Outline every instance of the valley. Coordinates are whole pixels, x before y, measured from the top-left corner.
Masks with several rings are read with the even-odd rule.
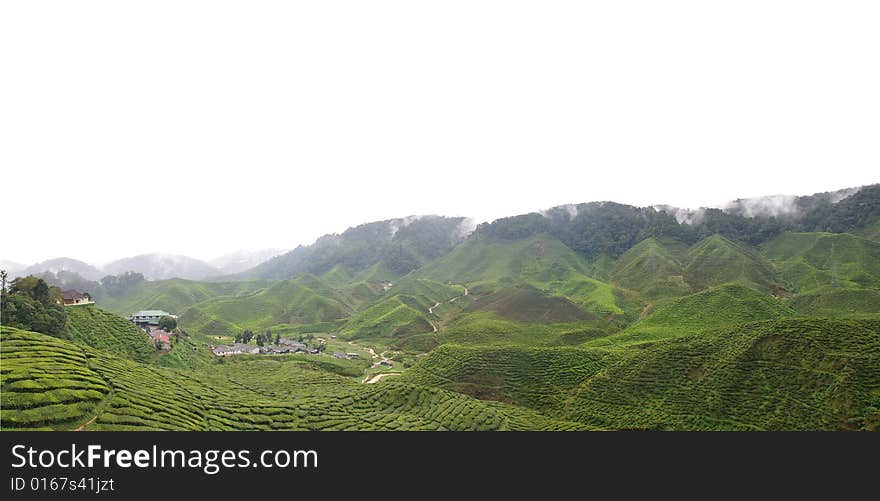
[[[876,230],[880,216],[880,186],[874,184],[839,200],[822,193],[800,198],[798,215],[784,218],[706,210],[698,223],[679,222],[671,211],[596,202],[505,218],[464,231],[465,218],[411,217],[363,224],[224,276],[149,280],[130,274],[98,278],[94,272],[80,280],[58,273],[12,279],[3,290],[2,361],[2,429],[44,430],[874,430],[880,426],[880,245]],[[163,310],[177,317],[165,350],[127,318],[139,310]],[[96,303],[63,306],[60,290],[76,282]],[[216,356],[210,347],[235,341],[254,352]],[[274,350],[281,340],[304,348],[299,352]]]

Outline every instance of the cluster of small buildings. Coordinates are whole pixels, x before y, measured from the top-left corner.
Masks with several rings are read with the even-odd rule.
[[[143,329],[150,337],[153,343],[159,350],[171,350],[171,333],[158,328],[159,320],[163,317],[169,317],[177,319],[177,316],[161,310],[143,310],[135,313],[129,317],[129,320]]]
[[[352,352],[346,353],[340,352],[336,352],[332,354],[332,358],[343,359],[347,360],[350,359],[359,358],[359,354],[357,353]]]
[[[212,345],[210,348],[213,353],[218,356],[227,356],[245,354],[258,354],[260,351],[260,347],[241,343],[236,343],[232,345],[220,345],[216,346]]]
[[[318,354],[319,350],[314,348],[310,349],[305,343],[295,341],[282,337],[277,345],[272,344],[261,347],[253,345],[240,343],[235,343],[231,345],[219,345],[210,347],[212,352],[217,356],[228,356],[246,354],[265,354],[269,355],[292,354]]]

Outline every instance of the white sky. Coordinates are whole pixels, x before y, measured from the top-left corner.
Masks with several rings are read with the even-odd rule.
[[[362,222],[421,213],[470,216],[483,221],[566,203],[608,199],[633,204],[716,205],[732,198],[782,193],[805,194],[880,181],[880,3],[873,1],[619,1],[608,2],[498,1],[159,1],[62,1],[3,2],[0,8],[0,153],[4,234],[0,257],[27,263],[64,255],[94,262],[157,250],[207,259],[240,248],[291,247]]]

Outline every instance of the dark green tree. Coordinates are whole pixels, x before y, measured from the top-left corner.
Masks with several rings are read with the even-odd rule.
[[[162,316],[158,322],[158,326],[162,329],[168,332],[172,332],[173,330],[177,328],[177,321],[175,318],[168,316]]]

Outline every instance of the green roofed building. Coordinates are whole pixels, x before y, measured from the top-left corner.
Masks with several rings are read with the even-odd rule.
[[[158,325],[160,318],[167,316],[175,319],[178,317],[162,310],[141,310],[128,317],[134,323],[140,325]]]

